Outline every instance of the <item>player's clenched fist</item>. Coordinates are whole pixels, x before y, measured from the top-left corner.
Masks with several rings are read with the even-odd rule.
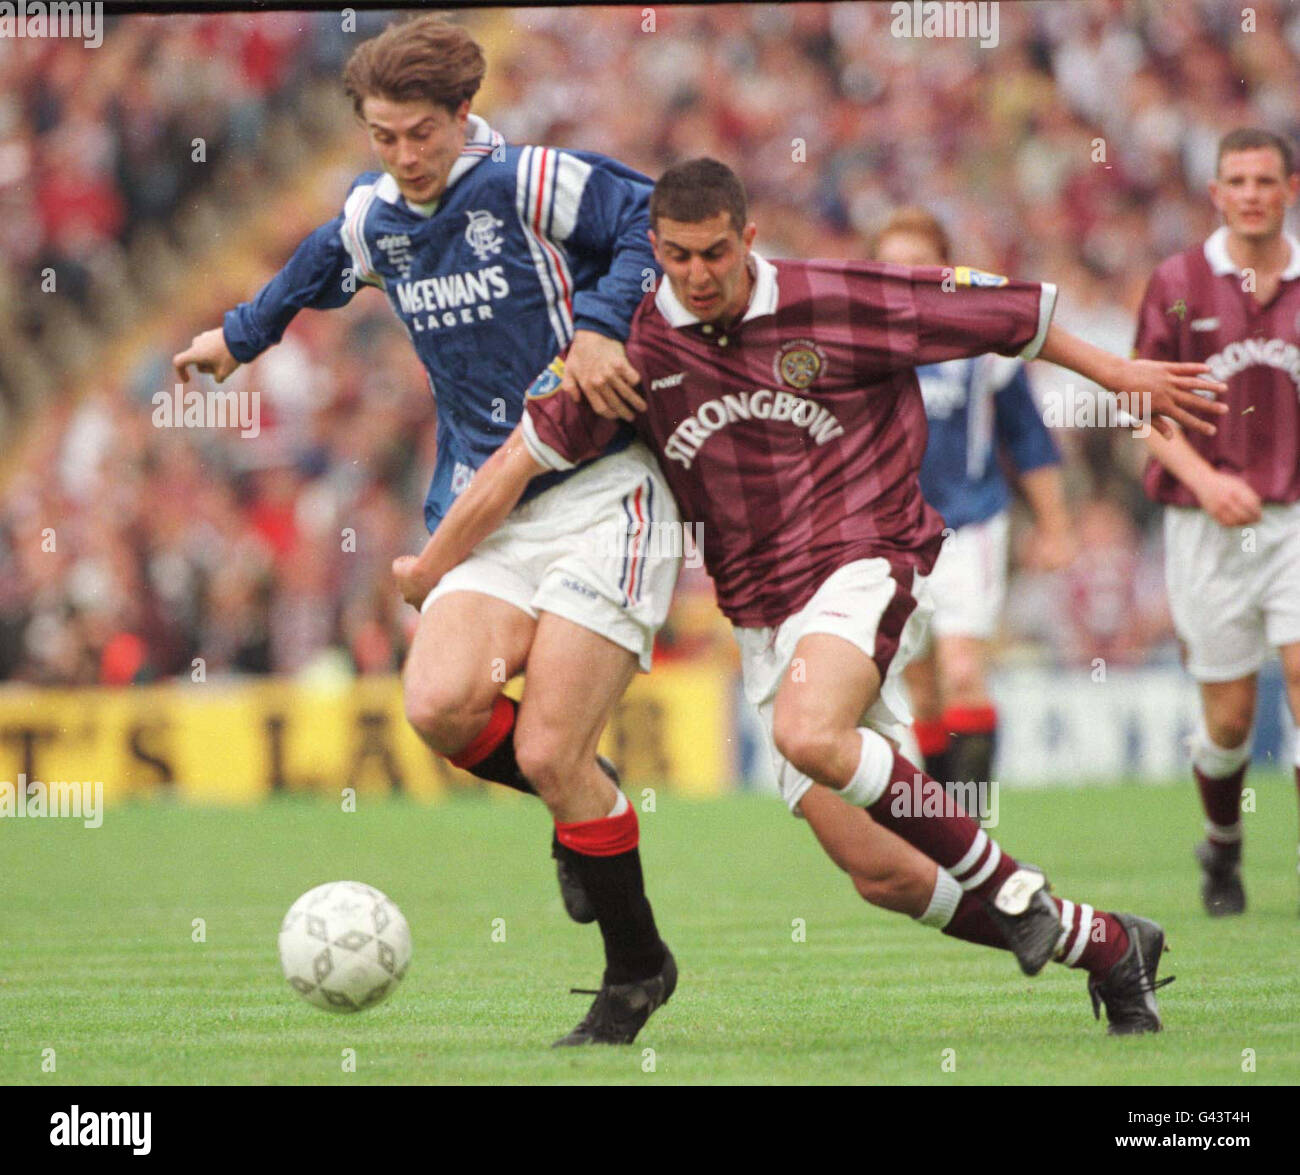
[[[421,568],[419,558],[415,556],[403,555],[393,560],[392,569],[399,591],[406,602],[417,609],[421,607],[433,585],[429,583]]]
[[[179,379],[185,383],[189,378],[189,368],[192,363],[199,372],[211,374],[219,384],[230,376],[240,364],[228,349],[222,328],[215,328],[196,335],[189,347],[173,356],[173,365]]]
[[[1255,490],[1243,479],[1228,473],[1217,471],[1194,489],[1199,503],[1214,520],[1222,526],[1231,527],[1250,525],[1262,519],[1262,502]]]

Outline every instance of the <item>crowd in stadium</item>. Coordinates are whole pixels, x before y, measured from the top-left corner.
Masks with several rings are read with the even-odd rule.
[[[1216,222],[1205,192],[1219,136],[1236,125],[1261,125],[1300,138],[1300,9],[1260,3],[1249,33],[1235,7],[1117,3],[1001,5],[999,44],[892,38],[887,7],[814,5],[652,10],[533,9],[509,14],[515,31],[489,57],[493,101],[480,112],[510,140],[600,150],[656,176],[670,161],[709,153],[739,168],[751,193],[761,252],[776,256],[865,256],[872,231],[897,203],[925,203],[946,222],[961,260],[990,269],[1060,283],[1059,322],[1099,345],[1127,354],[1145,278],[1160,259],[1206,237]],[[261,434],[154,427],[149,397],[169,384],[165,359],[190,337],[184,310],[134,379],[93,381],[47,407],[9,463],[0,511],[0,677],[44,683],[119,683],[203,672],[391,672],[399,666],[414,614],[399,602],[388,571],[393,554],[415,550],[434,437],[432,405],[417,359],[379,294],[366,293],[344,312],[300,315],[283,344],[232,379],[234,390],[261,397]],[[92,296],[75,275],[141,224],[173,216],[195,174],[177,163],[204,134],[225,162],[207,173],[217,185],[257,182],[259,130],[266,111],[309,77],[336,70],[353,44],[383,21],[369,13],[356,34],[340,33],[333,15],[265,14],[112,21],[100,57],[55,44],[46,57],[0,52],[0,228],[0,258],[11,272],[54,264],[71,296]],[[1123,664],[1174,654],[1167,614],[1137,607],[1161,578],[1153,512],[1136,483],[1144,449],[1127,434],[1092,429],[1062,433],[1080,552],[1072,569],[1040,575],[1029,551],[1017,551],[1005,636],[1071,665],[1102,656]],[[664,639],[683,653],[708,642],[698,605],[708,581],[693,574]],[[355,137],[357,171],[371,166],[341,98],[339,133]],[[1032,372],[1040,397],[1061,391],[1060,377],[1037,363]],[[236,76],[208,68],[218,58],[240,62]]]

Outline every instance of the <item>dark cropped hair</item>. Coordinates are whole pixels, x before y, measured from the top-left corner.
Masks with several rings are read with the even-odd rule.
[[[699,223],[724,212],[728,213],[732,224],[739,235],[748,222],[748,208],[745,190],[740,178],[725,164],[710,158],[700,158],[672,165],[662,174],[652,193],[649,209],[651,227],[656,229],[661,217],[685,223]]]

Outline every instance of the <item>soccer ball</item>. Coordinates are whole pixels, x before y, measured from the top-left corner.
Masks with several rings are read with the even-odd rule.
[[[303,894],[288,910],[277,938],[281,964],[288,983],[307,1001],[328,1011],[351,1013],[380,1004],[390,995],[407,971],[412,950],[409,926],[397,906],[381,892],[360,882],[341,881],[322,884]]]

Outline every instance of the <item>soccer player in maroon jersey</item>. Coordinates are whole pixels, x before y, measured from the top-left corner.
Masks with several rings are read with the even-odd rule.
[[[940,544],[942,521],[921,497],[917,475],[927,432],[914,366],[995,349],[1029,358],[1039,353],[1109,387],[1149,396],[1153,411],[1175,415],[1190,428],[1213,428],[1188,410],[1215,412],[1194,390],[1217,391],[1201,365],[1148,363],[1111,357],[1050,325],[1055,288],[971,271],[838,262],[767,262],[750,251],[757,228],[748,222],[743,189],[731,170],[709,159],[669,168],[651,201],[652,238],[667,278],[637,309],[627,352],[647,398],[634,401],[636,432],[659,457],[684,519],[703,526],[702,552],[742,652],[746,694],[765,721],[784,799],[809,822],[836,863],[884,887],[899,881],[891,908],[904,909],[917,865],[934,924],[945,925],[965,905],[966,939],[1007,942],[1026,974],[1035,974],[1054,956],[1088,970],[1094,1009],[1105,1003],[1112,1033],[1160,1029],[1153,993],[1164,933],[1154,922],[1051,899],[1042,872],[1013,860],[958,806],[943,803],[943,789],[899,755],[890,740],[907,720],[897,677],[923,635],[928,608],[925,584]],[[553,379],[540,384],[515,435],[483,468],[420,556],[399,558],[393,567],[408,601],[419,598],[507,516],[531,478],[598,450],[621,425],[562,395]],[[875,873],[873,848],[905,879]]]
[[[1193,770],[1206,816],[1207,839],[1197,846],[1205,909],[1214,916],[1243,912],[1241,799],[1255,713],[1257,673],[1273,646],[1279,649],[1292,713],[1300,723],[1300,356],[1300,242],[1283,231],[1284,216],[1300,189],[1292,148],[1286,140],[1263,130],[1239,129],[1221,139],[1210,195],[1225,223],[1203,243],[1169,258],[1155,270],[1142,301],[1135,353],[1152,359],[1200,361],[1227,386],[1227,412],[1215,436],[1150,437],[1146,492],[1165,506],[1166,571],[1173,618],[1202,701],[1202,722],[1192,741]],[[1300,748],[1295,772],[1300,785]]]

